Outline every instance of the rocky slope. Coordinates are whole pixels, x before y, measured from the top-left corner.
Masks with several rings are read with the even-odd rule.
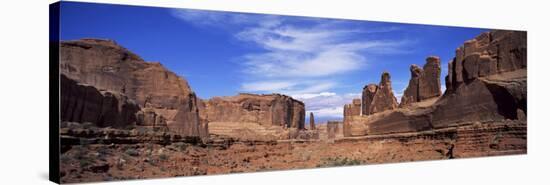
[[[114,42],[109,40],[91,39],[83,39],[72,41],[64,41],[60,43],[60,73],[73,80],[78,82],[87,84],[101,90],[106,90],[123,94],[134,101],[142,108],[147,108],[142,115],[147,120],[151,120],[146,125],[156,125],[161,124],[165,121],[170,128],[175,131],[181,132],[186,135],[201,136],[207,135],[207,131],[203,129],[205,123],[201,124],[199,118],[197,104],[197,97],[188,84],[187,81],[167,69],[157,62],[146,62],[138,56]],[[61,90],[62,94],[67,91],[62,88]]]

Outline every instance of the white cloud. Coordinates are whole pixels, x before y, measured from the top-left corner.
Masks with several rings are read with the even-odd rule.
[[[252,92],[279,93],[289,95],[297,95],[315,93],[325,91],[330,89],[336,86],[336,83],[331,81],[296,81],[291,80],[287,81],[257,81],[244,83],[240,86],[243,91]]]
[[[308,99],[318,97],[328,97],[336,95],[336,93],[330,92],[322,92],[320,93],[315,94],[311,93],[301,94],[292,95],[293,98],[300,99]]]
[[[200,10],[182,9],[172,9],[170,12],[173,16],[180,19],[193,24],[196,26],[206,26],[223,27],[224,25],[231,24],[236,25],[234,24],[243,25],[241,24],[249,25],[253,25],[257,24],[258,20],[263,19],[270,17],[267,15],[263,16],[250,14],[241,13],[237,13],[217,11]]]
[[[249,74],[264,77],[321,77],[340,74],[361,69],[366,65],[366,59],[363,54],[367,52],[381,53],[385,53],[398,50],[397,48],[408,43],[405,41],[353,40],[353,35],[359,32],[348,28],[326,28],[326,26],[316,26],[322,28],[302,28],[294,26],[288,26],[281,22],[275,26],[266,27],[260,26],[246,29],[236,35],[238,39],[252,42],[266,50],[265,52],[254,53],[246,55],[244,63],[245,68],[243,71]]]
[[[398,93],[395,91],[393,91],[395,98],[396,96],[397,103],[400,103],[401,101],[402,96],[403,98],[404,91],[400,92],[402,93]]]
[[[327,118],[343,118],[343,106],[340,106],[336,107],[331,107],[314,110],[309,111],[312,112],[313,112],[316,117]]]
[[[381,40],[373,39],[375,34],[398,30],[398,27],[373,27],[369,29],[358,29],[343,21],[308,18],[288,18],[280,16],[189,10],[175,10],[171,13],[176,17],[200,27],[218,27],[233,26],[231,33],[238,41],[258,47],[263,50],[245,54],[236,61],[242,66],[243,81],[241,85],[241,91],[257,93],[279,93],[289,95],[304,102],[306,106],[306,111],[312,112],[319,117],[326,117],[339,118],[343,117],[343,106],[354,98],[358,98],[362,95],[358,93],[340,94],[332,92],[336,88],[346,87],[345,75],[365,68],[370,60],[369,54],[386,54],[408,52],[403,47],[412,43],[406,40]],[[366,33],[370,37],[365,37]]]
[[[343,118],[343,108],[344,104],[348,104],[352,102],[353,99],[361,97],[361,93],[352,93],[340,94],[332,92],[322,92],[315,94],[303,94],[291,95],[292,97],[297,99],[305,103],[307,112],[313,112],[316,117],[335,118]]]
[[[246,83],[242,85],[242,89],[245,91],[279,91],[289,89],[297,84],[294,83],[285,81],[263,81],[265,82],[260,82]]]

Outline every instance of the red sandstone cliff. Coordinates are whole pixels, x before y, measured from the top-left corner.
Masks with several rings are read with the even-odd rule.
[[[137,115],[145,121],[144,125],[161,125],[165,122],[171,129],[190,136],[207,135],[207,131],[201,128],[205,127],[199,120],[196,95],[191,89],[186,80],[165,68],[159,63],[146,62],[138,56],[114,42],[109,40],[89,39],[60,42],[60,73],[77,82],[87,84],[101,90],[107,90],[122,94],[135,101],[144,111]],[[68,92],[62,83],[61,95]],[[108,125],[116,123],[104,123]],[[86,96],[83,94],[75,96]]]
[[[303,103],[288,96],[277,94],[264,95],[246,94],[238,94],[240,95],[225,97],[215,97],[208,100],[204,100],[204,105],[200,112],[202,118],[206,120],[209,124],[210,133],[215,134],[239,138],[254,139],[287,139],[297,137],[288,132],[290,130],[297,132],[305,129],[305,108]]]

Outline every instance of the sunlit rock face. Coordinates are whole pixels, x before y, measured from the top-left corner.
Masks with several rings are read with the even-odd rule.
[[[526,33],[518,31],[498,31],[485,32],[471,40],[467,41],[457,49],[457,55],[449,65],[449,74],[446,78],[447,91],[440,97],[439,77],[440,73],[440,60],[436,57],[428,57],[426,63],[422,69],[414,65],[410,67],[411,79],[403,97],[400,108],[395,108],[390,96],[377,96],[389,93],[378,93],[385,88],[379,85],[369,108],[370,114],[346,117],[344,124],[344,131],[346,136],[359,136],[423,131],[479,123],[497,123],[507,120],[513,120],[524,124],[527,114],[526,106],[527,98]],[[381,106],[387,111],[376,111],[381,109],[372,109],[377,103],[377,98],[383,100]],[[369,102],[369,90],[367,85],[362,102]],[[383,74],[381,84],[386,81]]]
[[[269,138],[274,139],[280,138],[285,139],[292,138],[292,132],[289,136],[289,131],[298,132],[305,129],[305,107],[303,103],[288,96],[279,94],[258,95],[256,94],[240,94],[236,96],[216,97],[208,100],[204,100],[204,109],[201,109],[201,115],[209,124],[209,130],[211,134],[223,135],[240,138],[255,139]]]
[[[411,74],[411,78],[407,87],[403,95],[400,103],[400,107],[406,106],[411,103],[418,102],[431,98],[438,97],[442,94],[441,89],[441,84],[440,80],[441,72],[441,66],[439,57],[431,56],[426,59],[426,63],[424,65],[422,69],[416,65],[411,65],[410,70]]]
[[[166,121],[166,125],[176,131],[184,133],[186,135],[198,136],[207,134],[207,131],[201,128],[206,127],[200,123],[197,105],[197,98],[195,94],[191,89],[186,80],[180,77],[167,69],[157,62],[146,62],[138,56],[125,48],[110,40],[92,39],[83,39],[72,41],[64,41],[60,43],[60,73],[78,82],[90,85],[101,90],[106,90],[123,94],[133,101],[142,108],[149,108],[148,114],[143,113],[143,117],[150,122],[145,125],[156,124],[162,124]],[[160,117],[151,118],[151,111]]]

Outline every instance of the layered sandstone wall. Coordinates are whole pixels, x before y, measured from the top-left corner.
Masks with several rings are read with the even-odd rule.
[[[449,73],[446,78],[447,88],[445,95],[437,102],[433,114],[432,125],[437,128],[469,122],[477,122],[508,119],[514,120],[519,119],[525,119],[527,111],[527,36],[525,31],[513,31],[497,30],[484,33],[471,40],[465,42],[457,51],[456,56],[450,64]]]
[[[456,55],[452,61],[448,65],[449,74],[445,78],[448,91],[453,91],[458,88],[463,84],[473,81],[479,77],[483,77],[517,70],[526,69],[527,65],[527,33],[523,31],[516,31],[496,30],[481,34],[474,39],[466,41],[463,45],[456,49]]]
[[[215,97],[208,100],[204,100],[204,106],[200,110],[201,117],[209,123],[209,130],[212,134],[229,136],[241,138],[246,136],[247,139],[262,139],[262,137],[269,139],[288,139],[298,134],[289,133],[289,131],[298,132],[305,129],[305,107],[302,102],[285,95],[275,94],[264,95],[248,94],[240,94],[236,96],[224,97]]]
[[[343,122],[337,121],[328,121],[326,124],[326,129],[327,139],[332,140],[344,137]]]
[[[197,136],[201,133],[207,133],[207,131],[201,131],[201,126],[198,113],[197,102],[197,98],[195,94],[191,89],[186,80],[178,76],[164,67],[158,62],[146,62],[138,56],[114,42],[109,40],[91,39],[82,39],[73,41],[64,41],[60,43],[60,73],[76,81],[90,85],[102,90],[107,90],[123,94],[134,101],[142,108],[150,108],[142,114],[143,119],[152,120],[154,125],[166,123],[169,127],[189,135]],[[151,111],[163,117],[151,117]],[[61,93],[66,92],[62,89]]]
[[[60,116],[62,121],[86,123],[87,122],[96,124],[101,127],[113,127],[122,128],[143,123],[143,121],[136,116],[140,109],[138,105],[133,101],[127,98],[125,95],[115,92],[100,90],[90,85],[79,83],[69,78],[64,75],[60,75],[60,82],[62,91],[61,96]]]
[[[209,122],[253,122],[263,126],[278,126],[290,128],[304,129],[305,117],[305,108],[303,103],[290,97],[285,95],[275,94],[264,95],[248,94],[243,93],[236,96],[224,97],[215,97],[208,100],[204,100],[205,107],[203,111],[205,119]]]

